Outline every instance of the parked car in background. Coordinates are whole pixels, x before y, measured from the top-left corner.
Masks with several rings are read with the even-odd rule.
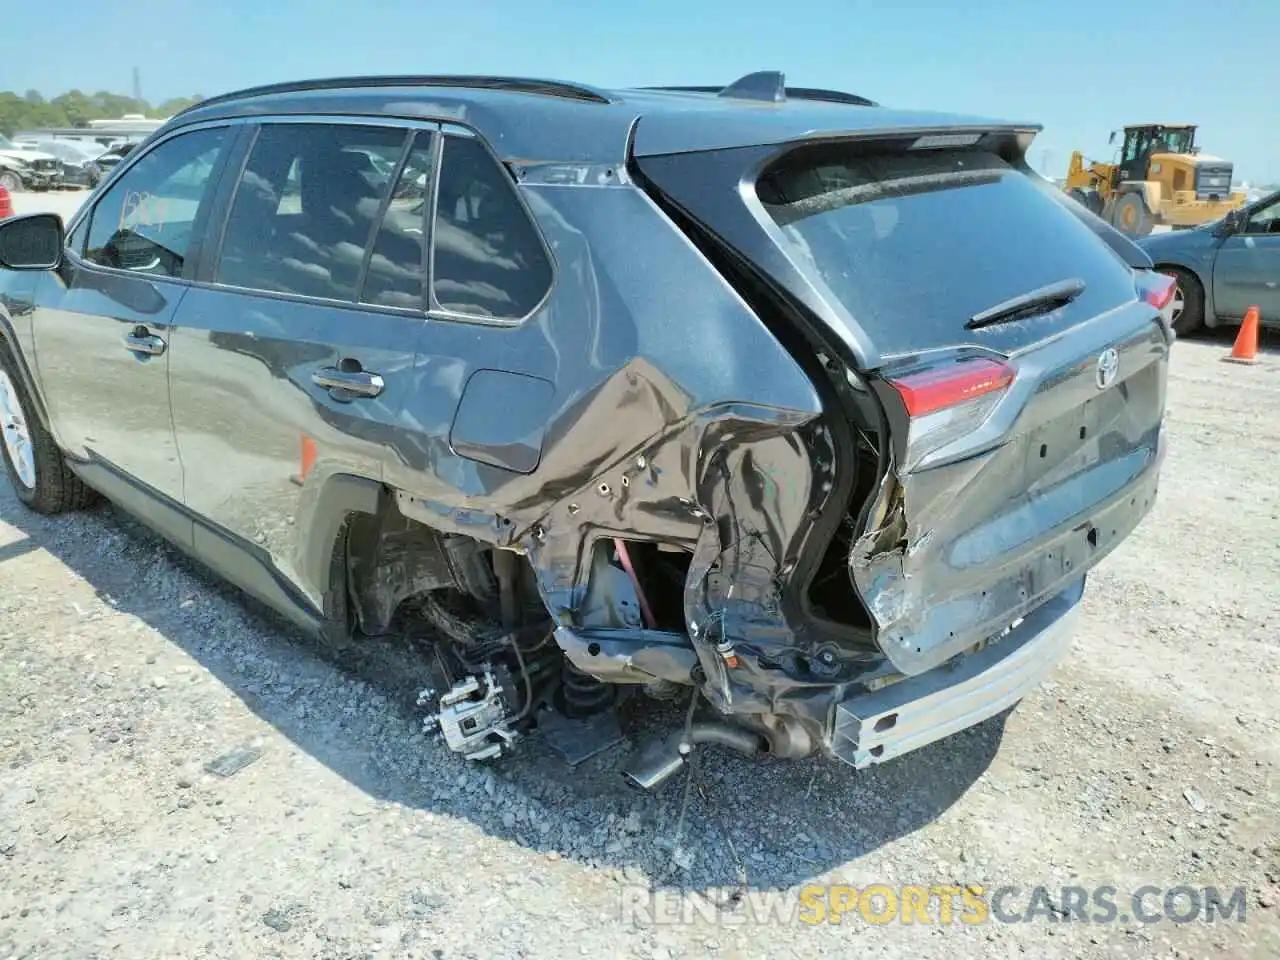
[[[1137,241],[1159,270],[1174,276],[1177,282],[1172,312],[1175,329],[1182,336],[1203,327],[1238,324],[1250,306],[1258,306],[1261,325],[1280,326],[1280,191],[1264,197],[1218,221],[1190,229],[1150,235]]]
[[[96,162],[97,152],[80,143],[66,140],[45,140],[34,143],[34,148],[57,158],[60,163],[60,169],[57,186],[69,188],[96,186],[104,174],[103,168]]]
[[[1,180],[9,190],[47,190],[55,187],[62,167],[56,157],[27,146],[16,144],[0,133],[0,162],[9,172],[9,178]],[[13,177],[20,181],[15,187],[12,181]]]
[[[532,732],[579,760],[620,739],[617,710],[628,696],[690,696],[689,723],[637,756],[629,776],[649,788],[676,772],[695,742],[788,759],[818,751],[863,768],[937,740],[1011,707],[1067,654],[1089,571],[1135,529],[1154,503],[1164,448],[1164,401],[1172,331],[1162,312],[1175,286],[1136,245],[1032,173],[1025,160],[1038,127],[995,120],[884,109],[852,93],[786,87],[780,73],[758,73],[723,88],[609,89],[508,77],[369,77],[274,85],[213,98],[177,116],[135,151],[69,222],[39,214],[0,223],[0,399],[9,399],[4,465],[20,502],[50,514],[108,495],[224,576],[330,644],[391,636],[434,643],[441,677],[421,698],[448,747],[471,760],[492,759]]]
[[[109,148],[97,156],[94,161],[101,170],[104,176],[116,167],[135,147],[136,143],[124,143]]]

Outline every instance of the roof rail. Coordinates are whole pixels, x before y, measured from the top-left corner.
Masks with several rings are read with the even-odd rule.
[[[211,97],[187,109],[194,110],[205,106],[258,96],[328,90],[358,88],[399,87],[458,87],[535,94],[596,103],[608,103],[613,101],[605,92],[587,86],[556,81],[525,78],[479,75],[390,75],[343,77],[277,83],[247,88]]]
[[[786,94],[789,98],[811,100],[827,101],[862,106],[877,107],[878,103],[863,96],[847,92],[818,88],[796,87],[786,87]]]
[[[784,74],[778,71],[763,71],[744,76],[725,87],[705,85],[680,85],[647,87],[643,89],[712,94],[731,99],[741,99],[765,102],[782,102],[787,99],[818,100],[862,106],[879,106],[876,102],[857,94],[820,88],[786,86]]]

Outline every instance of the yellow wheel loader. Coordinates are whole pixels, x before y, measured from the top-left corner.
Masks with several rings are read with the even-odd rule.
[[[1190,227],[1221,218],[1247,201],[1244,192],[1231,192],[1232,162],[1200,153],[1195,143],[1195,125],[1126,125],[1117,163],[1088,162],[1080,151],[1073,152],[1063,190],[1122,232],[1132,235],[1147,235],[1157,224],[1178,228]],[[1110,141],[1114,144],[1117,134],[1113,131]]]

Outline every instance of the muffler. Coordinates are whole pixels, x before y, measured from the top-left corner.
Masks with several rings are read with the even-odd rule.
[[[755,756],[767,750],[767,743],[763,736],[746,729],[720,722],[705,721],[692,724],[688,729],[682,729],[663,739],[654,740],[640,750],[623,771],[624,777],[634,785],[645,790],[657,789],[682,767],[696,745],[717,744],[734,750],[746,756]]]

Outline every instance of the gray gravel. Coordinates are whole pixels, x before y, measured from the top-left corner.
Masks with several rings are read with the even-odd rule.
[[[7,490],[0,492],[0,957],[641,957],[1280,956],[1279,698],[1280,558],[1280,354],[1251,369],[1219,363],[1226,340],[1178,343],[1169,406],[1174,440],[1157,509],[1093,577],[1074,653],[1043,688],[1008,715],[874,770],[857,774],[831,761],[757,763],[710,752],[693,786],[680,779],[656,796],[632,793],[617,774],[626,750],[610,752],[572,773],[536,741],[494,767],[467,766],[421,735],[413,697],[430,675],[417,651],[377,642],[330,662],[271,616],[207,576],[111,507],[52,520],[25,513]],[[842,924],[742,926],[740,905],[686,925],[640,923],[621,909],[627,890],[791,892],[810,882],[1081,886],[1248,886],[1247,923],[1056,923],[876,926],[850,914]],[[677,708],[645,708],[626,718],[631,741],[678,721]]]

